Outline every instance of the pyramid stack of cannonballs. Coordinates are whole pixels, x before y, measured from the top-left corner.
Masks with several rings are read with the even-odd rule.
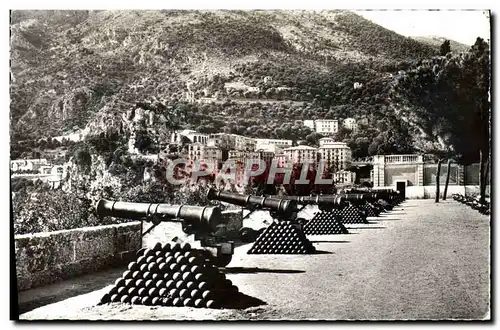
[[[377,217],[379,212],[366,202],[365,203],[360,205],[359,208],[363,210],[364,210],[366,217]]]
[[[285,221],[274,221],[257,239],[250,250],[249,249],[248,254],[310,254],[316,252],[316,250],[312,243],[308,240],[303,231],[295,225]]]
[[[347,234],[348,232],[347,228],[344,226],[340,220],[340,217],[332,212],[321,211],[321,212],[315,214],[313,218],[305,225],[303,230],[306,235],[322,235],[343,234]]]
[[[159,242],[153,249],[140,249],[136,262],[131,262],[121,278],[117,279],[113,287],[101,298],[101,304],[115,302],[151,306],[191,307],[208,308],[230,308],[230,302],[235,299],[239,289],[222,273],[213,264],[204,250],[192,249],[189,244],[169,243],[162,246]]]
[[[459,194],[454,194],[452,195],[453,199],[474,209],[485,215],[490,215],[491,211],[491,207],[489,202],[481,203],[477,197],[466,196]]]
[[[368,223],[368,222],[365,215],[361,214],[361,212],[355,207],[351,205],[348,206],[341,209],[334,209],[332,212],[336,215],[340,216],[341,218],[341,222],[344,224],[351,224]]]

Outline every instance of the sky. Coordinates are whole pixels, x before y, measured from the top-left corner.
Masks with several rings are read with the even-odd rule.
[[[426,10],[390,10],[386,11],[355,11],[359,14],[377,24],[405,36],[439,36],[454,40],[471,46],[479,36],[486,40],[490,39],[490,26],[488,13],[480,10],[436,10],[432,11]]]

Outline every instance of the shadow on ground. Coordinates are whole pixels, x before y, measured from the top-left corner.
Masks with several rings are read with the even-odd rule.
[[[245,309],[253,307],[255,307],[263,305],[267,305],[267,303],[257,298],[238,292],[238,293],[233,296],[230,301],[227,302],[223,308],[232,309]]]
[[[114,282],[114,280],[122,275],[125,270],[122,268],[118,268],[99,273],[81,276],[64,282],[25,291],[19,294],[19,315],[43,306],[58,302],[75,296],[88,293],[105,288]]]
[[[312,244],[313,243],[348,243],[351,241],[344,241],[346,240],[340,241],[336,241],[320,240],[310,240]]]
[[[303,273],[306,271],[299,270],[277,269],[270,269],[254,267],[229,267],[225,268],[221,268],[220,270],[224,273],[228,274],[247,273]]]

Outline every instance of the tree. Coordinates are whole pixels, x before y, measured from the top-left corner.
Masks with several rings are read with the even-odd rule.
[[[450,40],[445,40],[441,46],[440,47],[440,55],[442,56],[446,56],[450,51],[451,53]]]
[[[394,89],[404,98],[395,96],[403,106],[400,115],[416,118],[411,122],[422,134],[414,136],[421,138],[416,141],[422,151],[428,150],[451,151],[456,155],[463,155],[462,162],[480,161],[480,189],[481,201],[485,200],[486,180],[486,165],[488,161],[490,152],[490,102],[489,98],[490,80],[490,56],[489,45],[482,38],[477,38],[476,42],[467,53],[455,55],[449,54],[445,57],[437,57],[422,61],[411,67],[400,78]]]

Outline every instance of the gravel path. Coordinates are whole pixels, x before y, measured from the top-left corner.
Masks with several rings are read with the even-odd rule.
[[[21,315],[21,319],[120,319],[124,320],[185,319],[200,319],[268,320],[272,319],[361,320],[484,319],[490,318],[490,227],[489,218],[452,200],[436,204],[431,200],[408,200],[393,211],[378,218],[370,218],[370,224],[356,225],[346,225],[351,233],[343,235],[308,236],[322,254],[308,255],[246,255],[250,245],[238,247],[232,262],[225,271],[228,277],[244,294],[262,300],[266,304],[241,310],[211,310],[207,309],[131,306],[120,304],[94,306],[106,289],[95,291],[36,309]],[[110,277],[109,284],[116,279]]]

